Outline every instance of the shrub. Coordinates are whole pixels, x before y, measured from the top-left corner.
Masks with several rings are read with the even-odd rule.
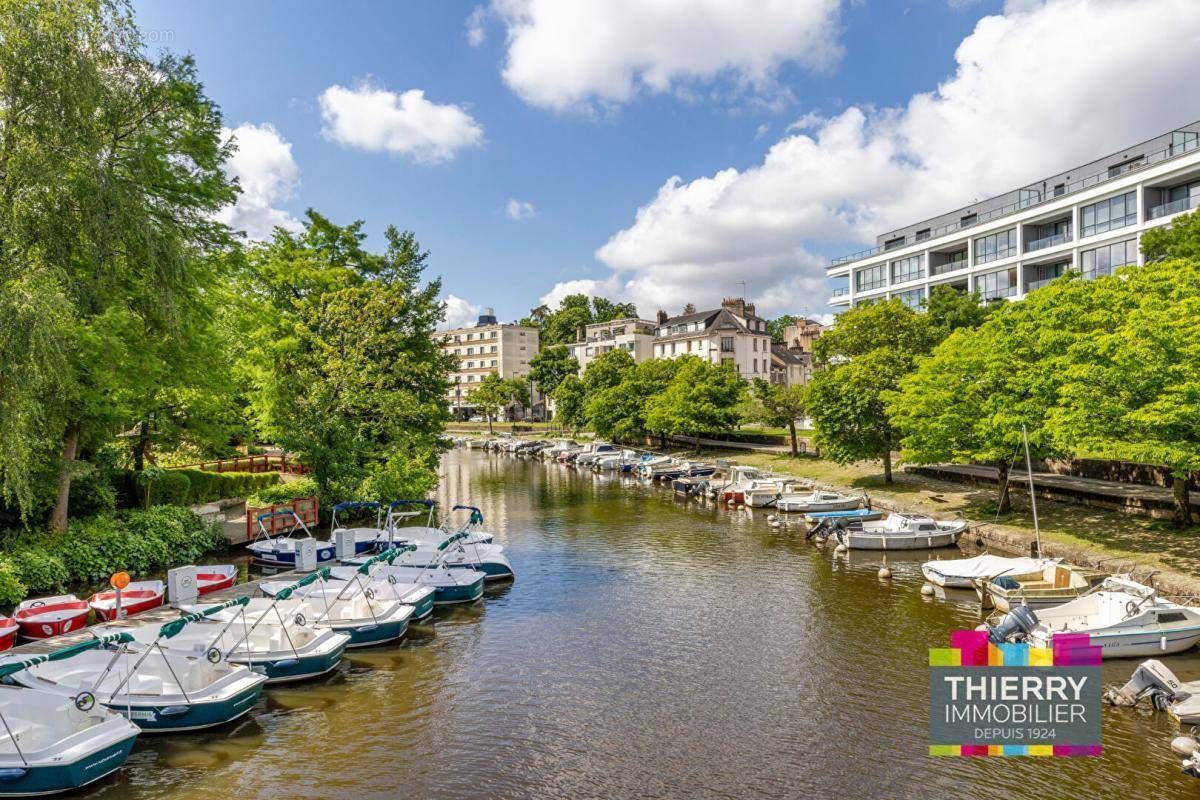
[[[6,560],[0,560],[0,604],[12,605],[21,601],[27,593],[27,587],[21,582],[18,572],[14,566]]]
[[[264,507],[277,504],[290,502],[295,499],[314,496],[318,494],[318,486],[313,478],[302,478],[295,481],[275,485],[260,489],[246,501],[249,507]]]
[[[279,473],[273,472],[256,473],[242,472],[229,472],[221,473],[191,468],[181,468],[170,472],[185,476],[189,483],[188,499],[191,504],[205,503],[228,498],[247,497],[255,492],[278,484],[280,480]]]
[[[55,589],[67,583],[71,576],[62,560],[45,550],[30,546],[8,553],[8,559],[15,570],[20,583],[30,592],[35,592]]]
[[[85,517],[100,514],[111,514],[115,512],[116,495],[111,476],[98,469],[93,469],[85,474],[73,477],[70,485],[69,500],[70,515],[74,517]]]

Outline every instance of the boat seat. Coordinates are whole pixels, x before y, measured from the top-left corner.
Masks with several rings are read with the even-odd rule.
[[[160,676],[143,674],[139,673],[132,676],[126,685],[126,690],[129,694],[136,695],[142,695],[161,696],[163,693],[163,681]]]

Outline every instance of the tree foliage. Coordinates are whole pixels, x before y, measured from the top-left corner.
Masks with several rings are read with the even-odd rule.
[[[554,398],[556,405],[556,418],[561,425],[574,431],[578,431],[586,427],[588,422],[586,410],[586,390],[581,380],[573,375],[569,375],[561,382],[554,393]]]
[[[1146,262],[1168,260],[1183,260],[1196,261],[1200,260],[1200,210],[1177,216],[1169,225],[1147,230],[1140,239],[1140,246]]]
[[[772,342],[777,344],[784,343],[784,331],[788,326],[795,325],[798,319],[795,315],[788,314],[772,319],[767,322],[767,326]]]
[[[546,395],[552,395],[564,378],[569,375],[577,375],[579,371],[579,363],[566,346],[543,346],[542,350],[529,361],[530,373],[540,392]]]
[[[770,383],[760,378],[755,378],[752,388],[753,402],[750,407],[750,418],[770,426],[785,427],[789,430],[792,456],[798,456],[798,441],[796,422],[805,415],[806,403],[806,392],[805,387],[798,385],[787,387]]]
[[[601,297],[593,297],[583,294],[572,294],[563,298],[558,309],[552,310],[543,304],[531,310],[530,315],[520,322],[524,325],[533,325],[539,328],[539,341],[543,347],[566,344],[576,341],[579,331],[586,325],[637,316],[637,308],[631,303],[617,303]]]
[[[648,406],[651,401],[669,387],[680,364],[679,359],[655,359],[633,365],[622,374],[619,383],[602,388],[588,395],[586,415],[594,432],[601,436],[623,440],[635,438],[650,431],[647,421]]]
[[[747,386],[735,369],[726,364],[717,364],[692,356],[682,356],[671,380],[666,389],[649,400],[646,405],[646,427],[657,434],[691,436],[697,439],[704,434],[724,431],[735,425],[739,418],[738,409],[747,391]]]

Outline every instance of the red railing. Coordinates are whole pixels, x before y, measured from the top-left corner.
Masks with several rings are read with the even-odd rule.
[[[263,514],[290,510],[294,511],[312,532],[318,523],[319,507],[318,497],[313,496],[260,508],[246,507],[247,540],[253,540],[258,534],[258,517]],[[295,526],[295,519],[289,516],[273,516],[263,521],[263,525],[272,536],[289,533]]]
[[[282,456],[256,455],[174,466],[175,469],[192,468],[220,473],[227,472],[238,472],[259,473],[275,471],[283,473],[302,475],[306,474],[310,471],[295,458],[290,458],[286,455]]]

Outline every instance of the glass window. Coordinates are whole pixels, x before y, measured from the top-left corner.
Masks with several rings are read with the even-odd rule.
[[[925,277],[924,256],[920,254],[895,261],[891,263],[891,271],[892,283],[900,283]]]
[[[894,294],[893,297],[900,300],[907,306],[914,309],[919,309],[923,306],[925,299],[925,292],[924,288],[917,288],[911,290]]]
[[[975,239],[975,264],[982,264],[1016,255],[1016,229],[1010,229],[1004,231]]]
[[[1200,133],[1183,131],[1176,131],[1172,133],[1171,148],[1171,155],[1175,155],[1195,148],[1200,140]]]
[[[1114,270],[1122,266],[1137,263],[1138,251],[1136,238],[1081,252],[1081,269],[1084,279],[1091,279],[1112,274]]]
[[[865,268],[860,270],[855,273],[855,285],[857,291],[863,291],[880,288],[885,286],[887,282],[887,266],[883,264]]]
[[[1136,192],[1132,191],[1088,205],[1081,208],[1081,235],[1085,237],[1132,225],[1136,222]]]
[[[1032,189],[1021,189],[1019,192],[1019,206],[1022,208],[1038,203],[1041,199],[1041,194],[1040,190]]]
[[[734,337],[723,337],[721,339],[721,343],[720,347],[722,352],[734,352]]]
[[[998,271],[977,276],[975,280],[975,288],[979,293],[982,299],[987,300],[1015,296],[1017,292],[1017,268],[1013,267],[1008,269]]]

